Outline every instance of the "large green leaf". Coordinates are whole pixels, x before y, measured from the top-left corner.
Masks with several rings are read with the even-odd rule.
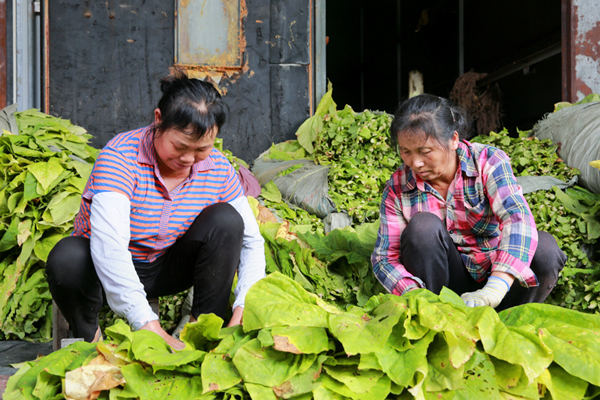
[[[390,392],[391,386],[391,381],[386,375],[377,380],[377,384],[371,388],[371,390],[365,393],[357,393],[352,391],[348,386],[326,374],[322,374],[319,379],[323,386],[324,387],[347,398],[355,400],[382,400],[386,399]]]
[[[459,390],[464,388],[461,381],[464,371],[464,365],[455,368],[450,361],[450,349],[443,336],[438,334],[428,349],[427,357],[427,361],[429,365],[428,374],[425,380],[425,387],[427,391]]]
[[[494,400],[498,398],[498,386],[494,366],[487,355],[482,351],[476,350],[471,358],[464,366],[464,374],[462,382],[466,389],[456,390],[454,400]]]
[[[379,380],[384,374],[382,371],[378,370],[363,369],[363,370],[358,369],[356,365],[339,365],[333,366],[325,364],[324,369],[330,377],[331,377],[347,386],[350,391],[359,394],[368,392],[372,390]]]
[[[209,391],[222,391],[232,387],[242,381],[241,377],[230,358],[223,354],[215,353],[208,353],[204,359],[201,366],[201,371],[202,383],[205,393]]]
[[[383,371],[397,384],[406,388],[411,383],[415,374],[419,370],[427,370],[427,361],[426,357],[430,344],[436,335],[436,331],[429,331],[422,339],[414,343],[412,348],[405,351],[398,351],[386,345],[380,352],[376,353],[378,361]]]
[[[296,132],[296,136],[299,142],[310,155],[314,152],[314,143],[317,137],[318,133],[322,130],[323,126],[323,117],[317,114],[316,114],[303,122]]]
[[[314,354],[325,352],[329,349],[329,339],[325,329],[317,327],[298,327],[288,326],[286,327],[274,327],[271,332],[274,342],[274,348],[277,350],[291,352],[297,354],[305,354],[309,353]]]
[[[401,303],[393,301],[388,301],[375,309],[371,316],[363,312],[353,313],[342,313],[329,316],[329,329],[332,335],[336,337],[343,346],[345,351],[348,355],[352,355],[360,353],[375,353],[383,349],[394,327],[399,321],[404,314],[406,310]]]
[[[32,173],[44,190],[45,192],[55,180],[55,179],[59,177],[64,170],[59,160],[55,158],[51,158],[46,162],[40,162],[27,166],[28,171]]]
[[[243,327],[246,332],[253,330],[282,325],[295,326],[328,327],[328,313],[318,305],[318,298],[307,292],[297,283],[279,273],[273,273],[253,285],[252,289],[248,293],[245,300],[244,321]]]
[[[233,358],[233,363],[242,378],[246,382],[270,386],[279,386],[290,379],[298,373],[305,356],[275,350],[271,348],[263,348],[259,340],[255,339],[250,341],[238,350]]]
[[[478,328],[485,351],[497,358],[522,367],[530,384],[549,366],[553,359],[552,352],[542,341],[533,327],[506,327],[500,320],[497,313],[491,307],[474,307],[470,313],[471,323]]]
[[[203,396],[202,383],[200,377],[191,376],[173,371],[158,371],[154,372],[150,366],[144,367],[138,363],[132,363],[121,367],[121,371],[127,383],[125,387],[129,390],[137,394],[141,399],[150,400],[163,400],[167,398],[180,399],[204,399],[215,398],[210,394]]]

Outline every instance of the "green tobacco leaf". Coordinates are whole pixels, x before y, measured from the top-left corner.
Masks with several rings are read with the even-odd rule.
[[[339,340],[348,356],[360,353],[375,353],[382,350],[386,343],[394,327],[400,320],[406,310],[401,303],[394,301],[388,301],[375,309],[371,315],[364,313],[342,313],[329,316],[329,330],[333,336]]]
[[[584,398],[589,384],[583,380],[577,378],[568,373],[558,365],[552,364],[548,369],[538,380],[538,384],[543,384],[550,393],[553,399],[570,400],[580,400]]]
[[[17,237],[18,233],[18,227],[20,223],[20,219],[16,217],[13,217],[8,228],[4,233],[4,234],[0,240],[0,252],[6,251],[14,247],[18,244]]]
[[[39,162],[35,164],[30,165],[27,167],[28,171],[32,173],[42,187],[44,191],[48,190],[50,186],[54,181],[57,178],[63,173],[64,169],[61,164],[59,160],[55,158],[51,158],[48,162]]]
[[[296,375],[281,385],[273,388],[273,390],[276,394],[278,398],[288,398],[299,399],[299,396],[308,394],[307,400],[312,400],[311,392],[321,386],[319,382],[315,382],[320,375],[323,362],[328,356],[323,355],[319,355],[307,370]]]
[[[323,129],[323,118],[317,113],[303,122],[296,132],[296,136],[299,142],[310,155],[314,152],[314,146],[313,144],[315,141],[319,132]]]
[[[38,182],[34,175],[30,172],[27,172],[26,177],[24,183],[24,198],[28,201],[40,197],[41,194],[37,192],[37,188]]]
[[[317,304],[317,297],[307,292],[297,283],[280,273],[275,272],[254,284],[248,292],[245,300],[244,321],[243,327],[246,332],[259,329],[281,325],[319,327],[327,327],[327,312]]]
[[[36,387],[39,375],[47,368],[57,363],[65,365],[81,355],[83,352],[87,352],[96,345],[85,342],[76,342],[67,347],[54,352],[42,358],[22,375],[15,375],[8,380],[7,389],[2,398],[6,400],[27,399],[34,399],[33,394],[34,390],[37,390],[37,393],[45,392],[51,388],[46,389],[41,386]],[[8,393],[8,386],[15,389]],[[51,382],[46,381],[47,384],[51,385]]]
[[[277,203],[281,203],[282,199],[282,197],[281,193],[276,185],[273,181],[269,181],[269,182],[265,184],[261,191],[261,196],[267,200]]]
[[[274,393],[272,388],[261,385],[245,382],[244,386],[250,395],[250,399],[273,400],[277,400],[277,397]]]
[[[204,359],[201,366],[201,374],[204,393],[211,391],[223,391],[236,385],[241,382],[241,377],[234,365],[231,359],[222,354],[214,353],[208,353]]]
[[[333,100],[332,95],[332,83],[328,81],[328,89],[319,102],[315,114],[323,117],[330,112],[331,108],[335,110],[337,105]]]
[[[500,314],[502,321],[508,326],[532,326],[542,332],[542,340],[554,352],[554,361],[574,376],[581,378],[600,387],[600,339],[597,334],[600,330],[600,316],[596,314],[587,314],[551,305],[531,303],[506,310]]]
[[[187,323],[180,335],[181,340],[193,349],[198,350],[208,351],[211,349],[207,346],[212,342],[217,342],[220,338],[220,332],[224,321],[219,317],[214,314],[201,314],[195,323]]]
[[[132,333],[132,343],[131,348],[132,358],[143,362],[152,366],[155,372],[159,370],[173,370],[182,365],[189,364],[202,359],[206,353],[202,351],[194,350],[184,350],[172,353],[170,346],[156,333],[146,330],[139,330]]]
[[[429,365],[427,376],[425,380],[425,387],[427,391],[459,390],[464,388],[461,382],[464,371],[464,366],[454,368],[450,361],[450,349],[442,335],[437,335],[428,350],[427,357],[427,361]]]
[[[497,358],[522,367],[530,383],[546,369],[553,359],[552,352],[542,341],[531,326],[527,327],[506,327],[500,320],[497,313],[491,307],[475,307],[470,312],[470,322],[478,328],[485,351]]]
[[[277,351],[271,348],[263,348],[259,340],[255,339],[250,341],[238,350],[233,358],[233,363],[242,378],[245,382],[253,383],[268,386],[279,386],[290,379],[298,373],[303,361],[306,356]]]
[[[34,249],[34,254],[42,261],[46,262],[50,252],[54,247],[65,235],[54,232],[49,233],[51,234],[46,234],[42,239],[35,242]]]
[[[338,381],[326,374],[322,374],[320,378],[319,378],[324,388],[328,389],[343,396],[356,400],[382,400],[386,399],[390,392],[391,386],[391,380],[386,376],[384,376],[378,380],[376,385],[367,393],[356,393],[351,390],[344,384]]]
[[[298,354],[316,354],[326,352],[329,347],[329,340],[325,329],[312,327],[296,327],[291,326],[287,327],[274,327],[271,332],[272,337],[274,341],[274,349],[281,351],[286,351]]]
[[[324,368],[328,375],[338,381],[346,385],[349,390],[355,393],[360,394],[368,392],[372,390],[379,380],[384,374],[381,370],[359,370],[356,365],[350,366],[339,365],[333,366],[325,365]]]
[[[62,225],[73,219],[79,210],[79,208],[81,201],[81,196],[67,192],[59,192],[51,200],[48,205],[53,222],[57,225]]]
[[[485,353],[479,350],[476,350],[470,360],[465,364],[464,369],[465,373],[462,382],[466,389],[456,391],[454,400],[493,400],[497,399],[499,395],[494,366]]]
[[[320,235],[308,233],[298,235],[301,239],[307,243],[311,248],[315,249],[315,253],[319,259],[332,262],[342,257],[346,257],[349,263],[354,263],[369,260],[374,248],[375,242],[372,242],[373,248],[371,245],[369,232],[374,229],[374,225],[369,228],[364,228],[361,232],[365,239],[363,243],[363,237],[359,236],[356,230],[350,227],[346,227],[342,229],[335,229],[324,237]]]
[[[426,356],[430,344],[437,333],[433,331],[429,331],[424,337],[413,344],[413,347],[405,351],[398,351],[386,345],[381,352],[376,353],[379,363],[386,374],[397,384],[406,388],[411,383],[415,374],[419,370],[427,370],[427,361]]]
[[[200,377],[191,376],[173,371],[161,371],[153,372],[150,366],[144,367],[140,364],[136,363],[121,366],[121,371],[127,383],[125,388],[134,393],[140,398],[150,400],[163,400],[167,398],[180,399],[205,399],[202,395],[203,391]]]

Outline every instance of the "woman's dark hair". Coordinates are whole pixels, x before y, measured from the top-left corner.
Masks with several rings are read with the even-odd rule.
[[[463,109],[454,105],[448,100],[444,98],[428,94],[423,94],[411,98],[400,103],[394,117],[390,130],[390,134],[393,146],[395,149],[397,144],[397,137],[400,132],[422,133],[427,138],[432,138],[445,147],[447,147],[455,131],[458,132],[460,139],[466,139],[470,138],[471,122]]]
[[[219,131],[226,120],[227,106],[214,86],[210,83],[198,79],[188,78],[187,73],[179,68],[173,68],[171,74],[161,79],[160,87],[163,94],[158,104],[161,114],[161,122],[154,126],[154,137],[158,136],[168,129],[175,128],[191,136],[194,140],[198,140],[214,127]]]

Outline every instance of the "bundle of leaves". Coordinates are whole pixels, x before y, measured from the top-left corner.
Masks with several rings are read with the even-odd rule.
[[[18,135],[5,131],[0,139],[0,252],[0,338],[6,339],[51,340],[51,298],[46,280],[44,267],[50,250],[62,238],[71,232],[73,219],[79,208],[82,193],[98,151],[87,144],[90,137],[83,128],[73,125],[69,121],[47,115],[34,110],[15,113],[19,131]]]
[[[396,151],[390,147],[389,130],[392,118],[385,113],[366,110],[356,114],[348,104],[343,110],[336,110],[336,104],[332,98],[331,84],[328,91],[319,104],[314,116],[306,120],[297,131],[298,141],[305,151],[313,156],[316,163],[329,166],[328,193],[339,212],[347,212],[356,224],[378,220],[381,195],[385,184],[400,163],[400,159]]]
[[[290,230],[293,232],[307,232],[324,234],[324,224],[322,220],[299,207],[291,205],[283,200],[281,193],[273,181],[269,181],[261,190],[261,196],[266,207],[273,211],[279,218],[290,222]],[[281,172],[285,174],[287,170]]]
[[[147,331],[131,332],[126,324],[120,323],[106,330],[110,339],[97,344],[77,343],[35,361],[26,363],[8,382],[4,400],[57,398],[88,399],[163,399],[167,397],[193,399],[236,399],[275,400],[279,398],[302,400],[348,399],[363,400],[406,399],[591,399],[600,396],[600,344],[596,335],[600,328],[600,317],[542,304],[527,304],[498,314],[490,307],[468,308],[452,291],[444,290],[439,297],[422,288],[401,297],[390,295],[373,296],[364,306],[344,311],[305,291],[298,282],[276,273],[260,281],[248,291],[243,326],[222,328],[223,321],[212,314],[201,316],[198,322],[186,325],[181,336],[187,348],[174,354],[158,335]]]
[[[256,200],[251,199],[250,203],[259,224],[260,231],[265,241],[266,273],[280,273],[296,281],[306,290],[343,309],[356,305],[364,305],[371,296],[381,293],[384,289],[377,281],[372,271],[370,257],[374,247],[379,223],[369,223],[353,228],[336,229],[325,236],[321,233],[295,229],[293,222],[287,221],[279,222],[265,216],[265,208],[260,206]]]
[[[576,202],[581,201],[591,207],[594,202],[594,195],[581,187],[566,190],[567,196],[559,189],[552,191],[541,191],[525,194],[535,220],[538,229],[552,234],[557,241],[558,246],[567,254],[567,261],[556,286],[545,302],[585,312],[598,312],[598,302],[600,302],[600,278],[598,265],[590,261],[583,249],[586,245],[593,245],[600,235],[600,229],[596,218],[584,211],[588,210],[581,204],[577,206]],[[543,140],[529,136],[529,131],[518,131],[518,137],[511,137],[507,128],[498,133],[491,132],[489,136],[478,136],[472,141],[491,145],[504,150],[511,159],[511,165],[516,176],[552,176],[567,182],[580,172],[564,164],[556,153],[557,146],[549,139]]]

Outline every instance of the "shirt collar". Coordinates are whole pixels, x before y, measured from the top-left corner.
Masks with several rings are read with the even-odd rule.
[[[156,154],[154,148],[154,137],[153,133],[154,123],[146,128],[141,134],[140,144],[137,159],[139,163],[157,166]],[[213,158],[218,153],[217,149],[213,148],[208,158],[193,165],[192,168],[192,174],[195,175],[199,172],[211,170],[217,168]]]
[[[464,140],[458,143],[457,154],[461,171],[468,177],[475,177],[479,175],[476,166],[471,149],[471,145],[468,141]],[[404,172],[401,176],[399,184],[402,192],[407,192],[412,190],[416,187],[421,191],[425,191],[425,181],[419,177],[413,174],[411,168],[404,164]]]

